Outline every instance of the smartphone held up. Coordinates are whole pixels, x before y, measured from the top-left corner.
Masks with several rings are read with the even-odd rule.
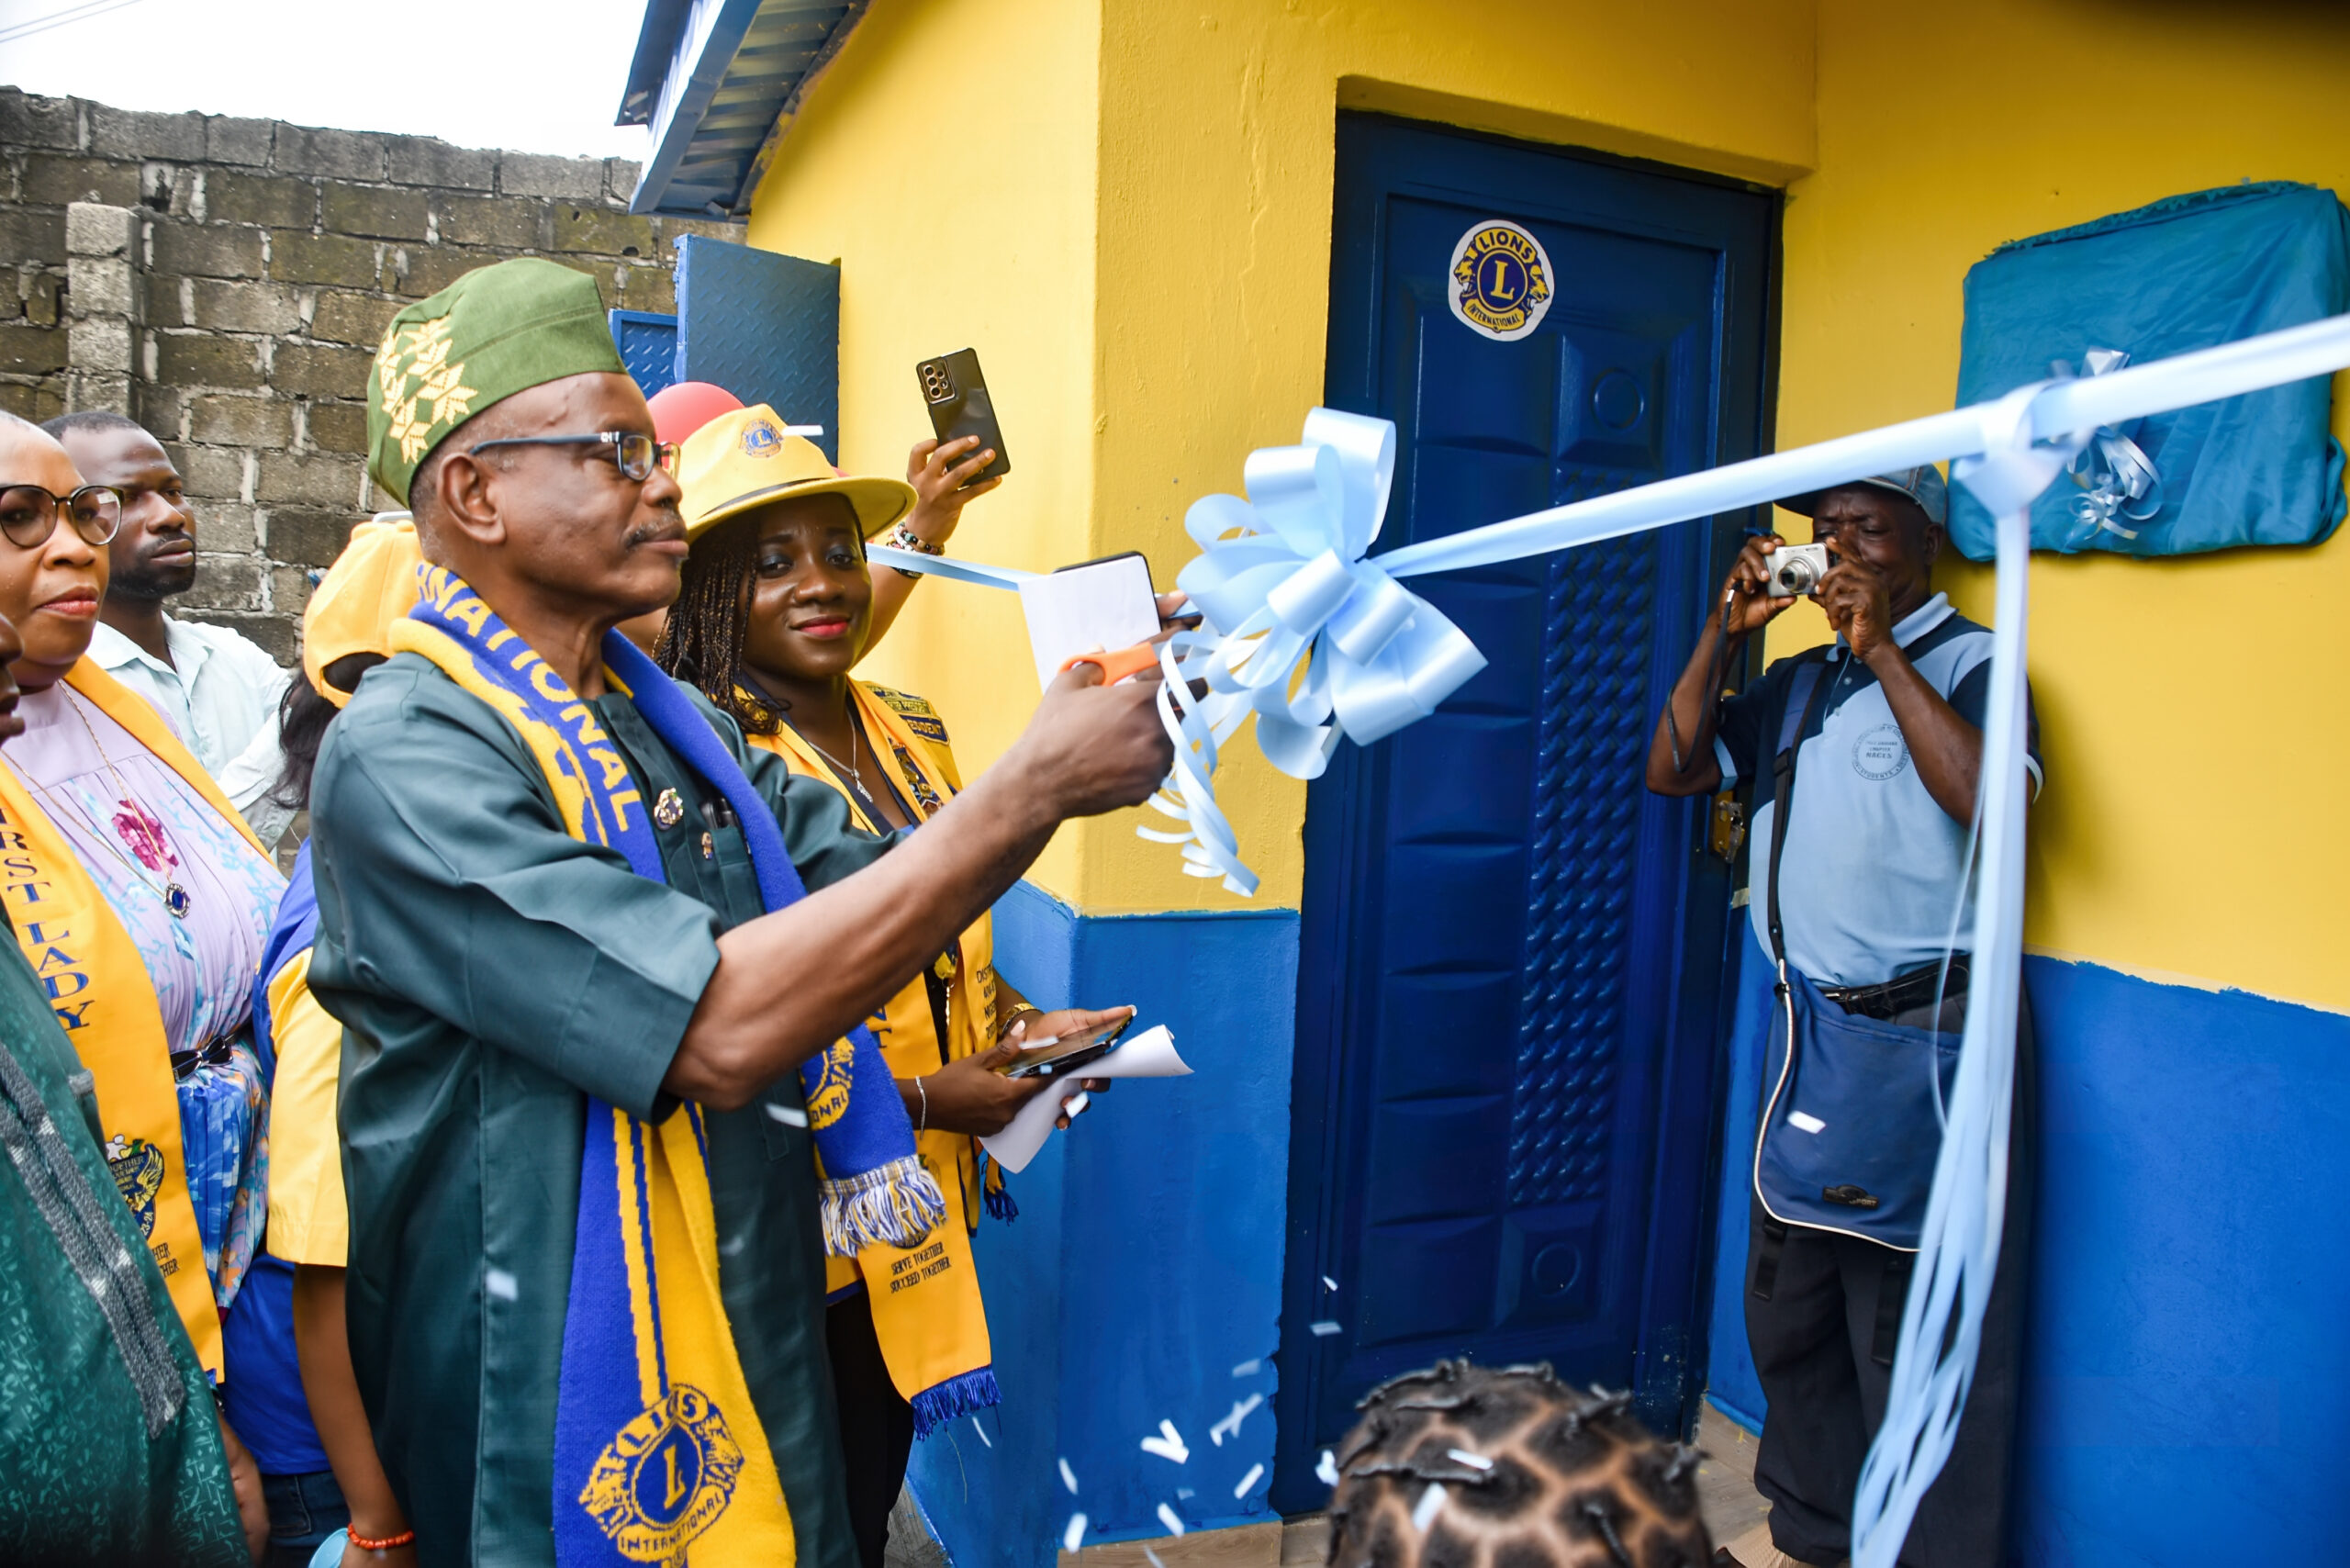
[[[1008,453],[976,352],[968,348],[919,362],[915,369],[936,438],[942,446],[967,436],[979,437],[979,450],[991,449],[996,455],[964,485],[964,488],[1010,473]]]

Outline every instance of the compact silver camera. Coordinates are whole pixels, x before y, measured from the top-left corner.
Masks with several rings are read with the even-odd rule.
[[[1771,572],[1766,588],[1767,597],[1786,598],[1814,594],[1833,564],[1828,543],[1815,543],[1780,546],[1768,557]]]

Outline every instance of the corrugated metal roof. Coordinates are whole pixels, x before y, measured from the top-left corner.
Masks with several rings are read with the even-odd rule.
[[[736,213],[747,206],[762,158],[781,117],[795,107],[803,84],[837,50],[866,8],[867,0],[650,0],[616,123],[649,125],[653,144],[630,206],[632,213],[702,217]]]

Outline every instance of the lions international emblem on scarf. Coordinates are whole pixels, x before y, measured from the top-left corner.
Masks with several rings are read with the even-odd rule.
[[[818,1081],[805,1098],[811,1128],[827,1128],[838,1122],[848,1107],[851,1090],[853,1047],[847,1040],[840,1040],[827,1049],[822,1058]]]
[[[685,1546],[712,1524],[730,1502],[745,1459],[715,1404],[697,1387],[677,1383],[664,1398],[624,1426],[600,1454],[578,1499],[623,1558],[641,1562],[681,1561]]]
[[[156,1201],[165,1175],[165,1160],[161,1149],[143,1139],[118,1134],[109,1139],[103,1151],[117,1187],[139,1224],[142,1237],[151,1238],[156,1222]]]
[[[1454,251],[1449,269],[1449,294],[1452,314],[1473,330],[1494,341],[1514,342],[1534,331],[1547,312],[1553,292],[1551,269],[1543,247],[1528,230],[1511,222],[1490,220],[1474,225],[1462,235]]]

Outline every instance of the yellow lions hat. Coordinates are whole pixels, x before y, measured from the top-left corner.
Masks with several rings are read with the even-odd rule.
[[[356,525],[346,546],[312,593],[304,614],[303,669],[312,687],[340,709],[352,695],[331,684],[324,676],[327,666],[350,655],[368,653],[389,657],[389,625],[408,613],[420,600],[416,569],[423,561],[412,521],[404,515],[385,516]]]
[[[864,536],[869,539],[910,512],[917,498],[912,486],[895,478],[839,476],[811,442],[783,433],[783,422],[768,406],[757,405],[724,413],[700,427],[682,443],[677,474],[684,493],[681,509],[689,543],[729,519],[775,501],[826,494],[841,495],[851,504]]]

